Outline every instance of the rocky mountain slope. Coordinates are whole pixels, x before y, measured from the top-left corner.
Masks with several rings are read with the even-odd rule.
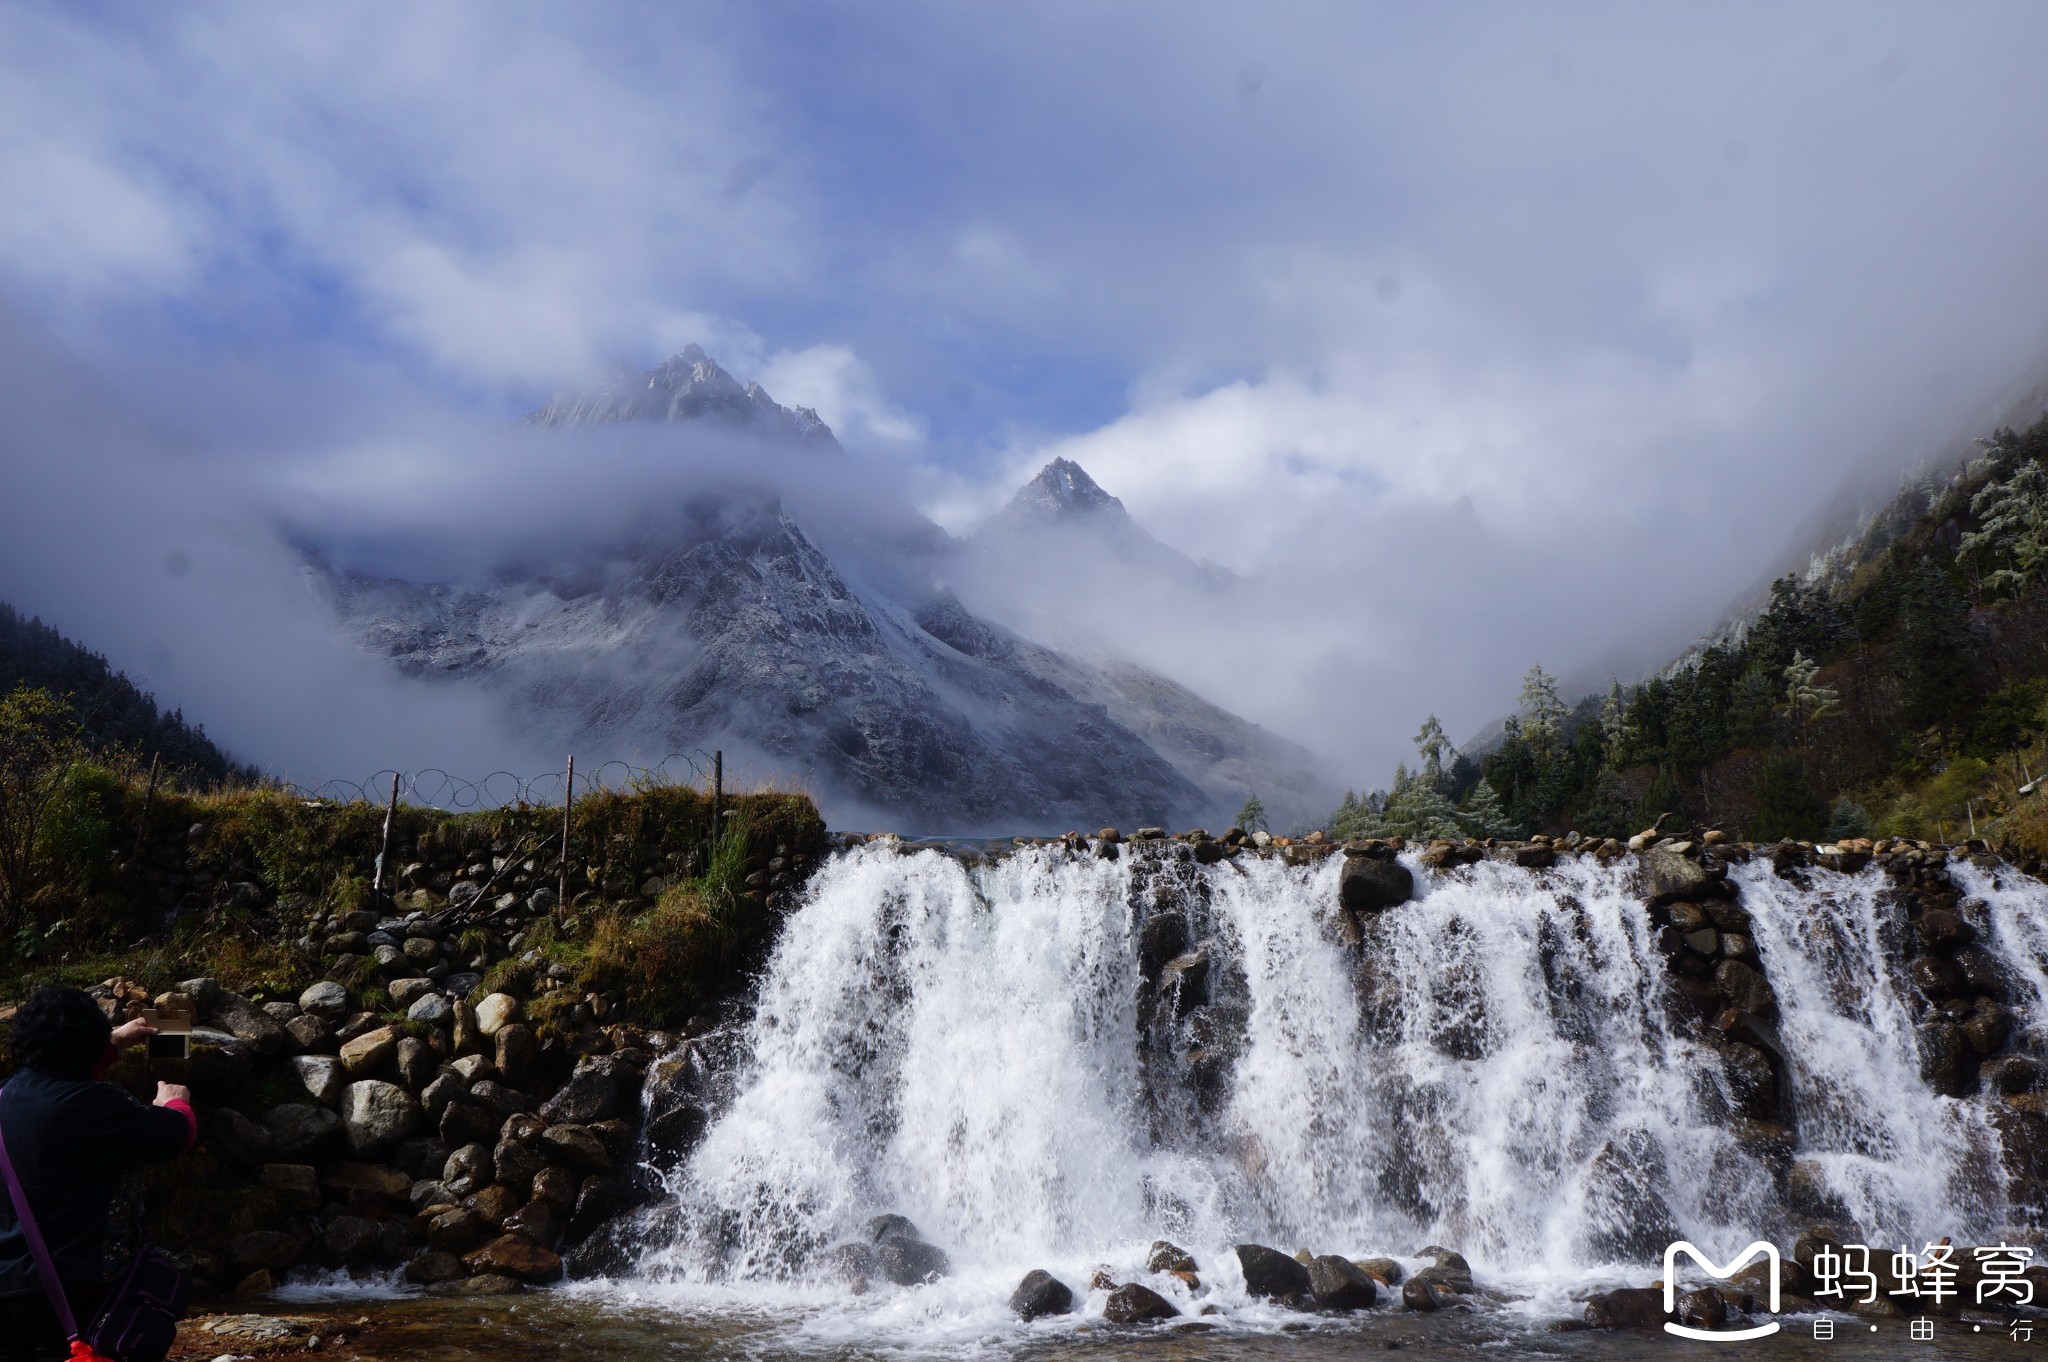
[[[815,785],[836,816],[907,820],[924,833],[1057,830],[1106,822],[1173,825],[1224,820],[1254,791],[1271,807],[1311,806],[1322,790],[1310,754],[1129,663],[1050,649],[969,611],[940,580],[967,550],[928,523],[883,570],[849,574],[772,490],[706,492],[652,515],[627,541],[590,545],[547,567],[503,567],[483,582],[421,582],[334,570],[315,560],[310,574],[359,643],[411,673],[476,686],[507,704],[522,733],[546,732],[582,752],[649,755],[722,746]],[[778,435],[791,449],[837,443],[813,413],[785,409],[692,350],[633,382],[550,404],[532,418],[543,426],[626,420],[696,421]],[[1041,474],[1125,523],[1124,540],[1166,553],[1076,467]]]

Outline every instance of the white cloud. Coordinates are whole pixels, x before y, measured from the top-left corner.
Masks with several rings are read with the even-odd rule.
[[[847,346],[826,344],[777,353],[758,368],[758,380],[782,405],[811,407],[847,443],[869,445],[880,451],[908,452],[923,443],[924,429],[915,417],[887,400],[872,369]]]

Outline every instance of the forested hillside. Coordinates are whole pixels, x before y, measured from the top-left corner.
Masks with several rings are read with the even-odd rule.
[[[69,640],[37,618],[27,617],[0,601],[0,696],[24,686],[46,692],[67,702],[86,742],[101,751],[124,750],[145,759],[160,755],[165,766],[195,784],[215,784],[233,777],[254,779],[256,771],[234,762],[206,737],[203,727],[187,723],[180,710],[161,711],[152,695],[141,690],[99,654]]]
[[[1417,736],[1419,770],[1398,770],[1391,790],[1348,800],[1331,818],[1339,833],[1479,837],[1543,831],[1633,833],[1668,815],[1757,839],[1809,839],[1876,834],[1960,840],[1970,834],[2048,846],[2048,797],[2026,792],[2048,752],[2048,418],[2022,431],[1999,429],[1953,476],[1914,479],[1854,540],[1817,557],[1808,572],[1776,581],[1762,613],[1655,678],[1568,705],[1540,665],[1525,676],[1520,712],[1484,757],[1455,756],[1433,715]]]

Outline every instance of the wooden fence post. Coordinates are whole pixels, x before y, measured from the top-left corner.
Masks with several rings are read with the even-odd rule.
[[[389,861],[390,847],[400,789],[401,773],[394,771],[386,815],[383,825],[380,849],[376,859],[373,881],[373,897],[382,900],[389,900],[384,881]]]
[[[568,757],[565,780],[564,805],[560,850],[557,913],[566,912],[568,904],[568,889],[571,817],[574,793],[574,759],[571,753]]]
[[[161,753],[153,753],[149,776],[134,838],[133,857],[139,861],[145,847],[153,796],[159,780]]]

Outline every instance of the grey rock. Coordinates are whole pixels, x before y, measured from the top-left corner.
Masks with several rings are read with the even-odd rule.
[[[417,1101],[401,1087],[381,1080],[365,1079],[351,1083],[344,1094],[342,1116],[350,1148],[360,1155],[372,1154],[389,1148],[418,1129],[424,1115]]]
[[[1009,1308],[1021,1318],[1027,1321],[1045,1317],[1070,1314],[1075,1306],[1073,1292],[1067,1285],[1041,1268],[1027,1273],[1009,1300]],[[848,1246],[866,1253],[871,1252],[866,1245]]]
[[[349,994],[341,984],[331,981],[321,981],[310,986],[300,994],[299,1006],[306,1013],[330,1022],[341,1022],[349,1015]]]
[[[337,1113],[321,1106],[294,1103],[280,1105],[265,1113],[260,1120],[272,1135],[275,1154],[284,1159],[297,1160],[329,1150],[339,1143],[344,1131],[342,1119]]]
[[[339,1060],[330,1056],[297,1055],[287,1062],[314,1101],[325,1107],[338,1110],[349,1079]]]

